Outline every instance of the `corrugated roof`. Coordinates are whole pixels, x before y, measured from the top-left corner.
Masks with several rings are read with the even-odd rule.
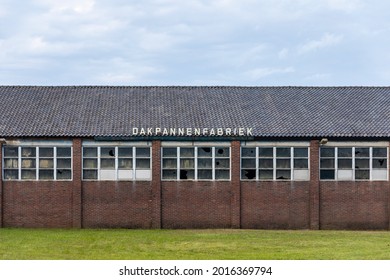
[[[182,87],[177,86],[167,87],[65,86],[0,86],[0,137],[48,137],[67,136],[71,137],[92,136],[114,136],[123,137],[132,136],[132,127],[191,128],[253,128],[253,135],[265,137],[390,137],[390,87],[242,87],[218,86]]]

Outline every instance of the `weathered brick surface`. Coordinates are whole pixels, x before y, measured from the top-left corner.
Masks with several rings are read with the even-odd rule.
[[[212,182],[208,181],[188,182],[162,181],[162,224],[163,228],[231,228],[231,182]]]
[[[320,184],[320,225],[321,229],[388,229],[388,196],[389,194],[387,182],[340,182],[322,181]]]
[[[72,219],[72,182],[28,181],[30,182],[3,181],[3,227],[44,227],[69,228],[73,226]]]
[[[152,224],[152,189],[151,182],[126,182],[104,181],[92,181],[88,182],[84,181],[82,192],[83,210],[82,223],[83,227],[88,228],[151,228]]]
[[[241,186],[242,198],[241,203],[242,219],[242,228],[275,229],[305,229],[309,227],[309,182],[276,182],[268,181],[256,182],[242,181]]]

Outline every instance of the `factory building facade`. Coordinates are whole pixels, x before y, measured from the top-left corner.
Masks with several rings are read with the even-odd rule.
[[[26,86],[1,86],[0,91],[0,155],[1,159],[0,202],[0,227],[119,228],[237,228],[260,229],[367,229],[388,230],[390,226],[389,142],[390,138],[390,88],[384,87],[140,87],[70,86],[58,87]]]

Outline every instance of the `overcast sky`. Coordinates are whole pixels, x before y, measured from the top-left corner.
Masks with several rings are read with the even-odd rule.
[[[376,0],[207,0],[104,0],[0,0],[0,85],[7,85],[268,85],[272,86],[301,85],[347,85],[390,85],[390,1]]]

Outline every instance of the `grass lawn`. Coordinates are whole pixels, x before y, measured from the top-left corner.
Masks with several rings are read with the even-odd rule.
[[[309,259],[346,259],[350,260],[383,259],[390,260],[390,232],[380,231],[296,231],[252,230],[231,230],[227,229],[215,230],[134,230],[116,229],[104,230],[84,229],[80,230],[48,229],[14,229],[2,228],[0,232],[0,259],[6,260],[35,259],[73,259],[77,260],[88,259],[131,259],[135,260],[180,259],[184,260],[189,259],[218,259],[222,260],[235,259],[249,260],[258,259],[282,260],[296,259],[300,260]]]

